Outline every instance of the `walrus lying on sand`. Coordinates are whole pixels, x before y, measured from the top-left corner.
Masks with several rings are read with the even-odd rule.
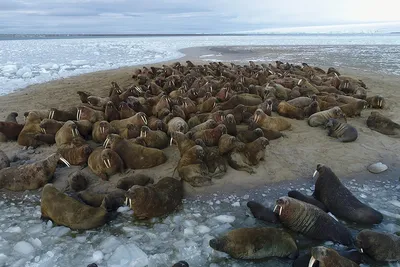
[[[400,126],[399,124],[394,122],[388,118],[376,111],[372,111],[370,115],[367,119],[366,123],[369,128],[378,132],[392,137],[399,138],[400,138]]]
[[[331,118],[330,118],[326,124],[325,126],[328,130],[328,136],[335,137],[340,141],[343,142],[350,142],[355,141],[358,137],[358,133],[356,129],[352,126],[346,123],[343,123],[335,119]]]

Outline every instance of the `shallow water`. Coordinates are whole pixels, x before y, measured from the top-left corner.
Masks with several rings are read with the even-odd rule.
[[[274,259],[261,262],[242,261],[234,260],[225,254],[213,251],[208,245],[209,240],[229,230],[241,227],[263,226],[264,224],[254,219],[246,206],[247,201],[256,200],[272,208],[274,200],[291,190],[296,189],[310,195],[313,188],[313,180],[300,179],[294,182],[283,182],[248,192],[238,192],[234,194],[216,194],[185,200],[182,209],[163,219],[159,219],[146,223],[133,221],[131,211],[122,209],[117,218],[99,229],[91,231],[72,231],[68,228],[60,226],[53,226],[51,222],[45,223],[40,220],[40,196],[27,191],[23,197],[10,199],[3,195],[0,201],[2,213],[0,220],[0,266],[33,266],[37,267],[72,266],[83,266],[96,261],[100,267],[134,266],[165,267],[179,260],[186,260],[191,267],[256,266],[292,266],[290,261]],[[379,231],[396,232],[400,231],[400,185],[398,172],[388,171],[380,175],[369,175],[345,181],[344,184],[362,201],[381,211],[384,215],[384,222],[374,228]],[[352,225],[348,225],[355,235],[358,229]],[[398,266],[398,262],[391,265],[369,265],[372,266]],[[330,241],[324,244],[336,248]]]
[[[274,50],[267,60],[285,59],[290,60],[292,56],[296,55],[303,60],[311,59],[317,63],[326,57],[334,55],[337,59],[332,65],[352,67],[363,69],[370,69],[372,65],[389,74],[400,75],[400,35],[266,35],[262,36],[183,36],[149,37],[101,38],[43,39],[13,40],[0,40],[0,95],[6,94],[28,85],[99,70],[113,69],[118,67],[152,63],[179,58],[185,55],[178,51],[187,47],[210,46],[274,46],[284,50],[276,52]],[[218,59],[218,53],[212,53],[211,58]],[[210,53],[203,55],[204,59],[210,59]],[[265,60],[262,58],[255,58],[259,60]]]

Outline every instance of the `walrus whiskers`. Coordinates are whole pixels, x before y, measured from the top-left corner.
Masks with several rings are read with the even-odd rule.
[[[312,267],[314,264],[316,260],[313,256],[311,256],[308,267]]]
[[[67,167],[71,167],[70,163],[64,158],[62,157],[60,157],[60,159]]]

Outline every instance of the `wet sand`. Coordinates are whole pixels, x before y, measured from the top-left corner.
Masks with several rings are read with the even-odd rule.
[[[400,167],[400,144],[399,140],[381,134],[366,127],[366,120],[372,109],[363,110],[361,118],[350,118],[347,122],[356,127],[359,133],[359,139],[352,143],[341,143],[336,139],[328,137],[325,129],[309,127],[306,122],[288,119],[294,127],[291,131],[285,131],[287,137],[276,140],[272,140],[266,150],[265,160],[255,169],[256,173],[252,175],[229,168],[227,173],[221,180],[214,180],[214,185],[201,188],[194,188],[185,184],[186,197],[202,194],[221,192],[235,192],[284,181],[305,179],[310,177],[318,162],[328,165],[341,177],[346,178],[371,176],[366,168],[370,164],[380,161],[388,165],[389,170],[384,173],[390,179],[397,179]],[[0,97],[0,119],[5,118],[9,112],[15,111],[19,113],[18,121],[23,124],[23,113],[29,110],[46,109],[54,107],[62,109],[80,104],[80,100],[76,92],[82,89],[102,97],[107,96],[111,81],[116,81],[121,87],[127,87],[132,84],[131,74],[136,67],[133,67],[90,73],[30,86],[17,92]],[[371,72],[357,71],[353,69],[338,67],[339,71],[344,75],[348,75],[362,79],[368,87],[368,95],[381,94],[387,99],[388,107],[381,112],[396,122],[400,122],[400,108],[397,104],[400,100],[400,94],[398,88],[400,77]],[[211,48],[193,48],[181,50],[187,55],[179,59],[152,65],[160,65],[178,61],[183,63],[187,60],[191,60],[195,63],[207,64],[205,55],[215,54],[218,61],[231,62],[247,64],[249,59],[256,58],[271,52],[269,48],[238,47],[233,49],[228,47],[215,47]],[[40,147],[35,150],[24,150],[16,142],[0,143],[0,149],[4,151],[10,158],[15,160],[14,164],[20,164],[43,158],[56,150],[55,145]],[[179,153],[176,146],[165,149],[168,159],[167,163],[149,170],[136,170],[135,173],[146,173],[157,179],[166,176],[172,176],[179,159]],[[53,182],[60,188],[65,187],[68,174],[81,168],[79,166],[70,168],[58,168]],[[110,183],[115,183],[121,175],[110,178]],[[313,65],[312,60],[307,60],[309,64]],[[90,173],[87,167],[83,171]],[[325,68],[329,66],[318,66]]]

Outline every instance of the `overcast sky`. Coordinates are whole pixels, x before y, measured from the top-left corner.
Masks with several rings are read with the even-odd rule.
[[[0,0],[0,33],[221,33],[256,30],[261,29],[346,24],[386,22],[391,21],[399,21],[400,0],[283,0],[117,0]]]

